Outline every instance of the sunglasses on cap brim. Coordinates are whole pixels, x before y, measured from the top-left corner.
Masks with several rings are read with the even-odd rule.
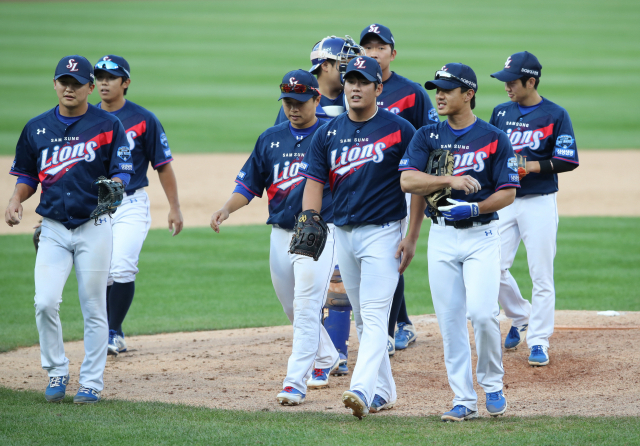
[[[446,71],[438,70],[435,74],[435,80],[441,80],[455,81],[460,83],[471,88],[476,88],[469,84],[469,82],[465,81],[458,77]]]
[[[121,70],[129,77],[131,76],[130,75],[129,71],[125,68],[112,61],[108,60],[102,60],[97,63],[94,67],[95,70],[116,70],[120,69]]]
[[[309,86],[301,84],[287,84],[283,83],[279,86],[282,93],[308,94],[310,93],[315,96],[319,96],[319,92],[316,88]]]

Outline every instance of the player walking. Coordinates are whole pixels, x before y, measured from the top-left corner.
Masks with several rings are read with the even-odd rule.
[[[531,53],[524,51],[510,56],[505,64],[504,69],[491,75],[504,83],[510,101],[496,106],[489,122],[508,134],[514,151],[526,157],[526,170],[521,173],[521,187],[517,192],[515,202],[500,211],[499,225],[501,237],[501,279],[499,301],[508,317],[514,321],[505,341],[505,349],[514,350],[523,340],[525,332],[530,351],[529,364],[533,366],[546,366],[549,362],[549,339],[554,329],[555,294],[553,272],[558,222],[556,196],[558,189],[558,173],[574,170],[579,164],[577,148],[571,121],[565,109],[540,96],[537,90],[542,68],[537,58]],[[515,280],[509,271],[512,265],[521,240],[525,243],[530,273],[533,282],[532,305],[524,299]]]
[[[180,233],[183,223],[178,196],[176,179],[170,163],[173,159],[163,127],[153,113],[124,98],[131,83],[129,63],[123,58],[115,55],[106,55],[94,66],[98,92],[102,100],[97,106],[117,117],[122,122],[126,132],[129,150],[119,154],[120,162],[132,165],[136,173],[126,187],[123,202],[112,220],[113,239],[113,250],[107,292],[107,306],[109,329],[108,354],[116,356],[127,349],[122,330],[122,324],[133,300],[139,255],[151,224],[149,197],[144,189],[148,184],[147,171],[149,163],[158,171],[159,178],[170,205],[168,224],[174,236]]]
[[[477,396],[473,388],[470,347],[467,326],[467,313],[473,326],[478,359],[476,371],[477,381],[486,393],[486,407],[491,416],[498,416],[506,411],[507,403],[503,393],[503,374],[498,301],[500,278],[500,237],[497,224],[497,211],[513,202],[518,185],[518,178],[513,151],[507,137],[503,132],[479,119],[473,113],[477,84],[476,75],[469,66],[451,62],[435,73],[435,80],[425,83],[426,89],[437,89],[436,102],[439,114],[447,117],[447,121],[423,127],[417,132],[400,164],[402,188],[407,192],[424,195],[449,187],[453,188],[449,206],[438,207],[442,216],[429,215],[432,221],[428,244],[429,279],[434,306],[443,338],[445,362],[450,386],[454,392],[453,409],[442,416],[444,421],[459,421],[477,417]],[[433,151],[442,149],[448,151],[455,157],[453,176],[433,176],[423,172]]]
[[[87,100],[94,88],[94,74],[92,65],[82,56],[75,55],[62,58],[55,70],[54,86],[59,102],[56,107],[30,120],[24,128],[17,144],[16,155],[10,174],[18,176],[16,187],[5,213],[5,221],[10,227],[19,224],[23,213],[22,203],[34,194],[40,182],[42,189],[39,205],[36,210],[43,218],[35,269],[35,298],[36,320],[39,336],[42,366],[47,371],[50,380],[44,395],[48,401],[54,402],[63,400],[69,380],[69,361],[65,356],[59,312],[63,288],[73,265],[76,270],[79,298],[84,320],[84,337],[85,357],[80,370],[80,386],[73,403],[94,403],[99,401],[103,385],[103,375],[106,361],[108,332],[105,295],[112,247],[112,232],[111,219],[105,214],[95,221],[89,217],[98,202],[98,187],[92,184],[100,176],[110,177],[126,185],[134,171],[133,165],[118,157],[129,150],[123,126],[117,118],[89,104]]]
[[[407,121],[376,106],[376,99],[382,91],[382,72],[378,63],[370,57],[358,57],[349,62],[345,75],[345,93],[349,106],[349,111],[335,118],[317,132],[300,169],[302,175],[308,178],[303,199],[303,210],[321,210],[324,187],[328,182],[333,193],[337,252],[343,282],[354,312],[360,347],[349,390],[343,393],[343,403],[352,410],[353,415],[362,418],[370,410],[374,412],[393,407],[397,399],[396,390],[386,349],[386,331],[391,303],[399,275],[408,265],[415,249],[415,242],[409,239],[402,240],[401,223],[407,212],[399,182],[398,163],[415,131]],[[405,252],[401,265],[400,255]]]
[[[260,136],[251,155],[236,178],[237,186],[226,204],[212,215],[211,226],[214,231],[219,232],[220,225],[234,212],[249,203],[254,196],[260,197],[266,188],[269,201],[269,217],[266,223],[272,225],[270,256],[271,276],[274,288],[286,314],[293,325],[293,345],[283,389],[276,397],[282,405],[297,405],[304,401],[309,377],[315,360],[315,375],[316,387],[321,387],[320,380],[326,388],[330,372],[338,366],[339,355],[321,323],[321,310],[325,301],[330,279],[336,262],[333,231],[333,212],[330,191],[326,188],[322,199],[321,214],[330,228],[324,251],[317,262],[303,255],[290,255],[288,251],[297,215],[301,212],[302,195],[306,181],[299,173],[312,138],[323,122],[314,115],[320,101],[317,79],[305,70],[294,70],[285,75],[280,86],[284,110],[290,121],[270,128]]]

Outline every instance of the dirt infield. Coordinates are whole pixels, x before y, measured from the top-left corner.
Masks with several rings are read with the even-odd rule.
[[[620,158],[630,165],[640,165],[640,150],[608,151],[590,151],[580,152],[581,163],[578,170],[560,175],[560,192],[558,196],[559,215],[576,216],[640,216],[640,183],[631,175],[620,175]],[[177,155],[173,164],[178,180],[180,200],[186,227],[208,226],[212,213],[223,205],[233,190],[235,177],[247,158],[246,154],[192,154]],[[147,190],[151,199],[152,228],[165,228],[169,206],[156,173],[149,172],[150,186]],[[267,198],[253,200],[252,205],[238,211],[224,225],[264,224],[267,218]],[[24,204],[25,211],[22,223],[12,229],[3,223],[0,227],[0,235],[32,232],[32,227],[39,217],[34,213],[40,198],[34,196]],[[2,156],[0,160],[0,201],[3,212],[14,189],[15,177],[7,175],[13,161],[13,157]],[[623,194],[611,194],[605,184],[614,184]]]
[[[330,388],[308,392],[306,401],[300,407],[282,407],[274,399],[281,388],[292,343],[292,326],[127,337],[131,351],[107,360],[103,398],[143,401],[158,401],[216,408],[256,411],[322,411],[348,414],[341,403],[340,394],[349,387],[350,376],[330,378]],[[552,336],[551,363],[542,369],[528,366],[526,348],[504,353],[505,391],[509,405],[508,416],[560,415],[603,416],[640,416],[640,353],[636,347],[640,342],[640,312],[626,312],[617,317],[606,317],[585,311],[556,311],[556,325],[564,327]],[[418,330],[418,341],[405,351],[398,351],[391,361],[399,397],[396,409],[377,415],[434,415],[450,408],[453,395],[448,385],[443,359],[442,341],[435,316],[425,315],[411,317]],[[46,374],[40,367],[39,346],[0,354],[0,385],[14,389],[44,390],[47,381]],[[71,381],[67,392],[72,395],[77,391],[79,367],[83,357],[83,342],[66,343],[67,355],[71,362]],[[352,327],[350,343],[349,367],[352,371],[357,355],[357,340]],[[476,384],[481,416],[486,416],[483,390]],[[569,327],[598,327],[627,329],[573,330]],[[501,318],[503,338],[510,326],[510,320]]]

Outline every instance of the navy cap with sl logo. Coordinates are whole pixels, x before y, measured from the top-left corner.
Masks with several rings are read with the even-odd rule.
[[[491,77],[495,78],[503,82],[510,82],[523,77],[533,77],[537,79],[541,77],[541,69],[542,67],[537,58],[532,54],[526,51],[512,54],[505,63],[503,70],[492,74]]]
[[[371,36],[375,36],[379,38],[386,43],[395,46],[395,41],[390,29],[382,25],[375,23],[365,28],[361,33],[360,38],[360,45],[362,45],[366,37]]]
[[[96,63],[94,68],[96,72],[99,70],[107,72],[115,76],[125,78],[125,80],[131,77],[130,74],[130,67],[127,61],[122,57],[114,55],[107,55],[103,57]]]
[[[76,55],[63,57],[58,63],[55,72],[54,79],[57,79],[63,76],[68,75],[73,77],[82,84],[93,83],[94,81],[94,72],[93,67],[89,61],[82,56]]]
[[[319,96],[319,85],[315,76],[306,70],[300,69],[291,71],[284,75],[280,86],[281,94],[278,100],[285,98],[291,98],[303,102],[305,102],[315,96]]]
[[[452,90],[459,87],[467,87],[472,89],[477,92],[478,88],[477,83],[477,78],[474,71],[468,66],[461,63],[450,63],[443,66],[441,70],[436,71],[434,80],[425,82],[425,88],[428,90],[432,90],[438,88],[445,90]]]
[[[345,80],[351,72],[357,72],[371,82],[382,83],[382,71],[380,66],[376,60],[372,58],[364,56],[360,56],[351,60],[347,66],[344,76]]]

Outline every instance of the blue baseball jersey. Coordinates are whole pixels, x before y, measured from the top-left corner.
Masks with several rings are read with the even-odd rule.
[[[447,121],[423,127],[417,131],[407,150],[405,157],[399,162],[399,171],[416,170],[424,172],[431,152],[439,149],[448,150],[454,155],[454,176],[470,175],[480,183],[481,189],[477,193],[466,195],[464,191],[452,190],[451,198],[471,202],[479,202],[485,200],[495,192],[504,188],[520,188],[517,163],[512,147],[506,134],[495,127],[477,118],[473,128],[460,136],[455,135]],[[477,217],[470,218],[471,221],[486,222],[498,219],[498,213],[494,212],[490,214],[482,214]],[[428,210],[424,213],[430,217]]]
[[[407,213],[405,198],[400,186],[400,173],[396,168],[415,132],[413,127],[408,121],[378,107],[377,115],[365,122],[354,122],[344,113],[335,118],[317,131],[306,157],[300,168],[301,175],[313,180],[330,186],[333,196],[335,226],[365,224],[382,224],[403,219]]]
[[[130,158],[126,160],[122,157],[130,151],[122,123],[114,116],[90,104],[87,111],[77,122],[67,126],[56,117],[54,108],[30,120],[24,128],[16,146],[16,155],[9,174],[25,178],[32,184],[41,183],[40,203],[35,211],[41,216],[59,221],[68,229],[73,229],[88,221],[90,213],[96,208],[98,201],[98,187],[92,184],[100,176],[111,177],[119,173],[135,174]]]
[[[126,188],[127,193],[150,185],[146,173],[150,162],[154,170],[163,165],[173,161],[167,138],[161,124],[154,114],[146,109],[128,100],[119,111],[111,112],[123,123],[130,153],[121,155],[124,161],[132,164],[135,172]]]
[[[390,78],[383,82],[383,90],[381,94],[377,99],[378,106],[398,115],[410,122],[416,130],[423,126],[440,122],[436,109],[434,108],[426,91],[421,85],[395,73],[393,71]]]
[[[328,114],[324,107],[342,107],[344,110],[345,104],[345,99],[344,94],[342,91],[336,99],[331,99],[321,94],[320,100],[320,104],[316,107],[316,117],[324,119],[330,119],[335,115],[331,114]],[[282,105],[276,120],[275,125],[281,124],[283,122],[289,122],[284,111]]]
[[[288,121],[270,128],[260,135],[252,153],[237,176],[235,181],[253,196],[262,197],[263,190],[267,190],[269,215],[266,224],[276,224],[285,229],[293,229],[296,222],[295,218],[302,210],[302,199],[306,178],[300,175],[299,171],[312,140],[314,134],[322,128],[324,121],[320,122],[315,131],[306,137],[298,138],[291,133]],[[321,214],[326,223],[333,223],[333,210],[331,194],[327,186],[324,192]]]
[[[536,161],[556,159],[579,165],[575,136],[567,110],[544,98],[539,107],[524,115],[516,102],[509,102],[498,105],[493,111],[490,123],[502,130],[507,134],[515,151],[527,157],[527,161]],[[517,197],[533,194],[546,194],[558,191],[558,176],[555,172],[550,174],[530,173],[521,180],[521,189],[517,191]]]

